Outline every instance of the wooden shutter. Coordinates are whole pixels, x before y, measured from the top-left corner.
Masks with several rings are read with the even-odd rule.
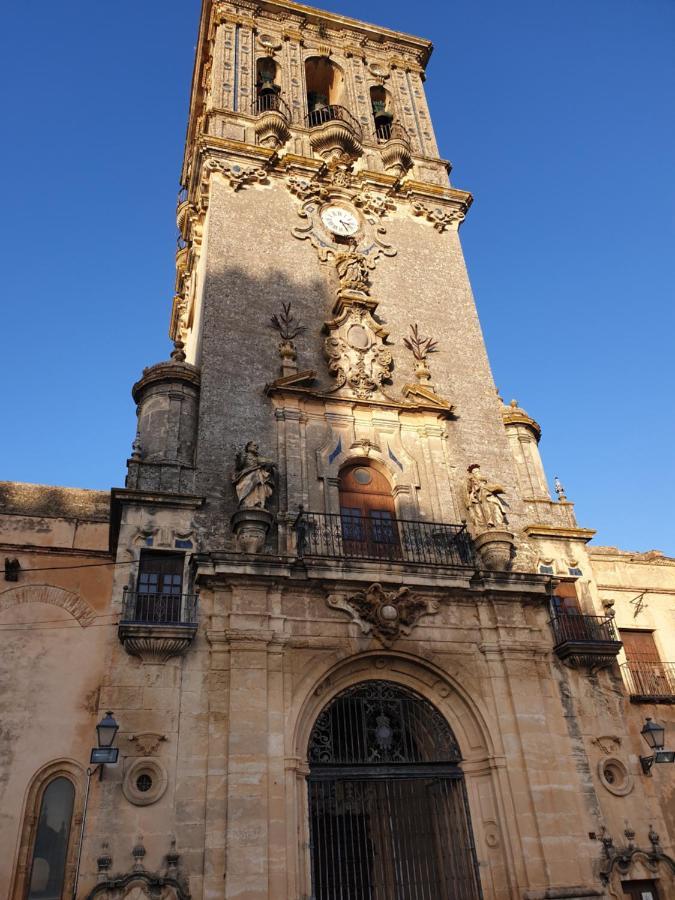
[[[660,659],[659,655],[652,632],[648,631],[620,630],[620,636],[623,643],[628,662],[647,662],[651,663],[655,662],[659,663]]]

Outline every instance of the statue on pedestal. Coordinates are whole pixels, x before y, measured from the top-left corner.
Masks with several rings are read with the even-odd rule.
[[[260,456],[257,443],[249,440],[243,451],[237,452],[236,459],[236,468],[232,478],[239,504],[239,509],[265,509],[267,502],[271,497],[274,491],[274,476],[275,464],[271,461]]]
[[[481,473],[479,464],[472,464],[467,468],[468,473],[465,492],[466,507],[473,525],[477,527],[496,528],[507,524],[507,519],[501,495],[504,493],[504,489],[500,484],[492,483]]]

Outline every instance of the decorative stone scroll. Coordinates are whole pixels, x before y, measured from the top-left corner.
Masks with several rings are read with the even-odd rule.
[[[221,175],[235,192],[248,184],[259,183],[268,181],[268,172],[263,168],[259,167],[243,166],[237,163],[232,163],[222,160],[209,159],[204,165],[202,172],[202,185],[203,189],[207,186],[210,176],[215,173]]]
[[[458,209],[450,207],[431,207],[419,201],[412,201],[411,207],[415,215],[425,217],[426,220],[432,223],[436,231],[442,233],[449,229],[457,230],[465,217],[465,213]]]
[[[402,587],[395,591],[387,593],[379,583],[374,583],[368,588],[346,597],[342,595],[329,595],[326,602],[329,606],[347,613],[357,623],[364,634],[373,634],[385,647],[389,647],[403,635],[409,635],[422,616],[436,614],[439,608],[438,602],[424,599],[414,594],[406,587]]]

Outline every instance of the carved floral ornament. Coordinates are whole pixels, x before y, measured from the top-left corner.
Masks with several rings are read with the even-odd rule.
[[[340,594],[331,594],[326,599],[327,604],[332,608],[340,610],[350,615],[353,621],[358,624],[363,634],[372,634],[386,647],[390,646],[402,636],[409,635],[422,616],[437,614],[439,607],[438,601],[424,599],[413,593],[406,587],[402,587],[395,591],[387,592],[379,583],[374,583],[368,588],[347,596]]]

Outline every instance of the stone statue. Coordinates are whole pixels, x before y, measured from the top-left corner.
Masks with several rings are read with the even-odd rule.
[[[354,250],[348,250],[336,254],[335,261],[336,270],[341,284],[341,288],[349,290],[357,290],[368,294],[369,286],[369,272],[367,263],[363,255]]]
[[[465,492],[465,502],[471,520],[475,526],[492,528],[508,524],[501,496],[504,492],[504,488],[498,484],[491,483],[481,472],[479,464],[472,464],[467,468],[468,473]]]
[[[274,492],[274,477],[275,463],[260,456],[257,443],[249,440],[243,451],[237,452],[236,459],[236,470],[232,477],[239,503],[239,509],[265,509],[267,502]]]

